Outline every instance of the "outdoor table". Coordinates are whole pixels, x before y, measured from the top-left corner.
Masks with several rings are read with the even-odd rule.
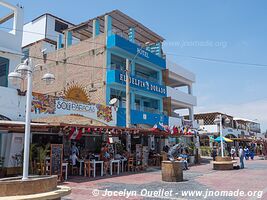
[[[101,164],[101,176],[103,176],[103,164],[104,162],[103,161],[99,161],[93,160],[94,172],[94,178],[96,175],[96,164]]]
[[[65,167],[65,180],[67,180],[68,174],[68,163],[62,163],[62,167]]]
[[[79,175],[82,175],[82,165],[84,162],[84,160],[78,160],[79,164],[80,162]]]
[[[127,162],[127,160],[128,159],[124,158],[120,160],[121,162],[122,167],[121,165],[121,170],[123,173],[124,169],[124,165],[125,167],[124,162]]]
[[[120,160],[110,160],[110,173],[112,176],[113,170],[112,171],[113,163],[117,163],[118,169],[117,170],[117,174],[119,174],[120,162]]]

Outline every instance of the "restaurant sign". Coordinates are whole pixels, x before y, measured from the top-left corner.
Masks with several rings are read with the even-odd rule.
[[[32,118],[38,118],[52,116],[56,116],[71,115],[76,114],[101,122],[110,126],[116,126],[116,112],[112,107],[98,104],[82,103],[69,100],[64,98],[60,98],[48,95],[39,94],[37,93],[33,93],[32,110]]]
[[[166,86],[160,85],[135,76],[130,76],[130,85],[131,87],[139,89],[153,93],[158,95],[165,96],[167,95]],[[109,71],[107,76],[108,78],[108,83],[110,83],[114,82],[122,84],[126,84],[126,74],[115,70],[110,70],[112,71]]]

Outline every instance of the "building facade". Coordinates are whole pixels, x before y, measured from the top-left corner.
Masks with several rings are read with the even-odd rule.
[[[8,74],[13,71],[16,67],[21,61],[22,56],[21,49],[22,39],[23,19],[23,9],[19,6],[14,6],[10,4],[0,0],[0,5],[3,10],[7,11],[7,15],[1,17],[0,23],[2,27],[6,27],[7,25],[11,25],[11,29],[1,29],[0,32],[0,109],[0,121],[20,120],[24,119],[25,115],[25,99],[23,96],[19,96],[17,91],[8,80]],[[9,133],[0,129],[0,164],[6,166],[14,166],[13,160],[11,155],[14,155],[15,152],[22,152],[23,135],[16,132]]]
[[[49,38],[37,39],[28,43],[23,49],[27,49],[29,56],[33,58],[34,64],[44,64],[50,69],[48,70],[56,75],[56,80],[54,84],[49,87],[40,81],[41,72],[37,71],[34,78],[34,91],[40,93],[62,96],[79,101],[82,99],[84,103],[96,103],[108,105],[111,99],[116,98],[119,100],[117,111],[117,126],[125,126],[125,104],[126,100],[125,85],[126,79],[125,75],[126,65],[126,59],[130,59],[130,64],[131,72],[130,76],[131,108],[131,124],[137,127],[151,127],[159,122],[168,125],[170,116],[174,118],[173,122],[179,121],[174,111],[178,109],[189,109],[190,119],[193,120],[193,107],[196,106],[196,98],[192,93],[192,85],[195,81],[194,74],[183,68],[173,63],[167,61],[162,48],[163,38],[137,21],[126,15],[118,10],[115,10],[77,25],[71,26],[62,31],[63,35],[57,37],[54,51],[46,51],[47,42],[51,42]],[[188,86],[187,94],[178,88]],[[50,30],[56,30],[56,23],[50,23],[55,25]],[[26,23],[27,30],[33,32]],[[47,35],[53,34],[48,32]]]
[[[241,118],[234,117],[230,115],[225,114],[218,112],[213,112],[211,113],[207,113],[195,114],[195,119],[198,123],[201,130],[204,134],[211,135],[217,135],[217,137],[220,133],[220,128],[218,125],[214,123],[215,118],[219,115],[222,115],[227,117],[230,121],[230,123],[225,123],[227,122],[223,121],[222,125],[222,132],[224,137],[233,138],[252,138],[257,137],[261,135],[260,123],[252,120]]]

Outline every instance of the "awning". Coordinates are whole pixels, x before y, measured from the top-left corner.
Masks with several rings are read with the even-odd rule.
[[[225,137],[224,137],[222,138],[223,142],[232,142],[234,141]],[[221,137],[217,137],[215,140],[215,142],[216,142],[220,143],[221,141]]]

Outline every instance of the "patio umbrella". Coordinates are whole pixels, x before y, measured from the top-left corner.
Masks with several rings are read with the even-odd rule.
[[[224,137],[222,138],[223,142],[232,142],[234,141],[225,137]],[[221,141],[221,137],[217,137],[214,141],[220,143]]]

